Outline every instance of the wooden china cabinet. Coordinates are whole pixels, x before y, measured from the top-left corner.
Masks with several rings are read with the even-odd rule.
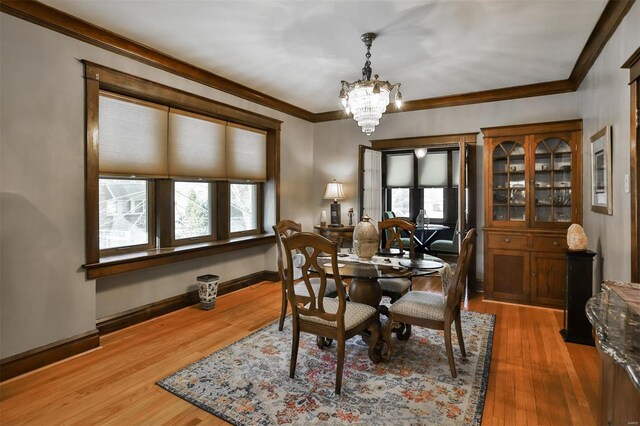
[[[582,120],[495,127],[482,129],[484,137],[485,197],[485,295],[487,299],[556,307],[563,307],[566,275],[566,230],[571,223],[582,223]]]

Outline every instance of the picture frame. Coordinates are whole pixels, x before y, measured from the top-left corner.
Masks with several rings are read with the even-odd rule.
[[[610,215],[613,215],[612,188],[612,158],[611,135],[611,126],[606,126],[591,137],[591,209],[593,212]]]

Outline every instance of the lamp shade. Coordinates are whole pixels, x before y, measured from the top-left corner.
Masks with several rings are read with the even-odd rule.
[[[327,184],[326,190],[324,195],[324,199],[341,200],[345,198],[344,195],[343,188],[341,183],[335,180],[332,182]]]

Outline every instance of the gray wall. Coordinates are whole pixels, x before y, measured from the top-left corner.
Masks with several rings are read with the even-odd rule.
[[[594,291],[602,279],[611,279],[629,281],[631,276],[630,243],[630,194],[624,192],[623,187],[624,176],[630,174],[630,105],[629,70],[619,68],[640,45],[640,5],[637,1],[603,50],[578,91],[579,113],[584,120],[583,143],[584,223],[585,230],[589,238],[589,248],[598,253],[594,278]],[[591,146],[590,137],[607,125],[612,126],[613,196],[613,216],[591,212],[591,195],[590,191],[591,179]]]
[[[312,124],[249,102],[106,51],[2,13],[0,17],[0,85],[2,92],[0,111],[1,168],[0,175],[0,322],[0,357],[4,358],[94,329],[96,319],[180,294],[192,288],[196,276],[204,272],[218,273],[224,281],[266,269],[276,270],[274,249],[268,246],[210,257],[88,282],[81,267],[84,262],[84,91],[83,66],[77,59],[85,59],[245,109],[283,120],[281,146],[281,215],[300,221],[308,228],[312,222],[312,194],[307,190],[311,185],[313,161],[313,135]]]

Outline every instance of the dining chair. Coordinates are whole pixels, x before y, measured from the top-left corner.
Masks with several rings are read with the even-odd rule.
[[[475,242],[476,230],[471,228],[467,233],[462,243],[459,257],[455,272],[443,274],[443,295],[421,291],[411,291],[389,307],[388,320],[383,331],[386,345],[383,354],[383,359],[388,360],[392,357],[393,345],[391,335],[394,329],[405,328],[405,337],[408,338],[411,334],[411,325],[419,326],[439,330],[444,330],[444,337],[447,356],[452,377],[457,377],[451,339],[451,327],[454,322],[459,345],[462,356],[466,357],[464,342],[462,332],[460,310],[461,301],[465,291],[466,280]]]
[[[283,330],[288,304],[286,283],[285,285],[287,270],[295,267],[294,263],[284,263],[285,257],[283,253],[283,239],[295,233],[302,232],[301,224],[291,220],[286,219],[279,222],[272,227],[276,236],[277,258],[277,262],[279,277],[281,284],[281,312],[279,322],[279,331]],[[294,291],[302,298],[311,298],[303,282],[299,282],[294,285]],[[329,278],[327,284],[324,295],[333,298],[337,295],[335,281]],[[315,277],[311,279],[311,285],[317,290],[320,284],[319,278]]]
[[[406,220],[397,218],[390,218],[382,221],[378,223],[379,237],[382,245],[382,236],[386,234],[386,241],[381,248],[397,248],[401,250],[409,250],[410,257],[413,259],[415,255],[415,245],[414,241],[415,231],[415,224]],[[382,290],[382,294],[390,297],[392,303],[399,299],[410,290],[412,283],[410,278],[385,278],[379,280],[380,286]],[[409,233],[409,238],[407,239],[401,236],[403,231]]]
[[[346,300],[344,286],[337,286],[338,299],[323,297],[329,284],[329,280],[324,268],[325,263],[317,259],[321,255],[330,257],[329,267],[336,282],[341,282],[339,266],[337,262],[337,244],[318,234],[300,232],[283,239],[288,262],[292,264],[294,254],[301,253],[305,258],[301,266],[302,280],[310,297],[301,297],[294,289],[293,268],[286,269],[287,293],[292,309],[293,336],[290,369],[290,377],[294,378],[295,374],[300,336],[301,331],[327,339],[334,339],[337,343],[337,355],[335,393],[340,394],[342,381],[346,341],[365,330],[370,332],[369,357],[374,363],[380,362],[381,357],[378,346],[380,327],[378,310],[374,307]],[[319,287],[311,285],[314,278],[319,278]]]

